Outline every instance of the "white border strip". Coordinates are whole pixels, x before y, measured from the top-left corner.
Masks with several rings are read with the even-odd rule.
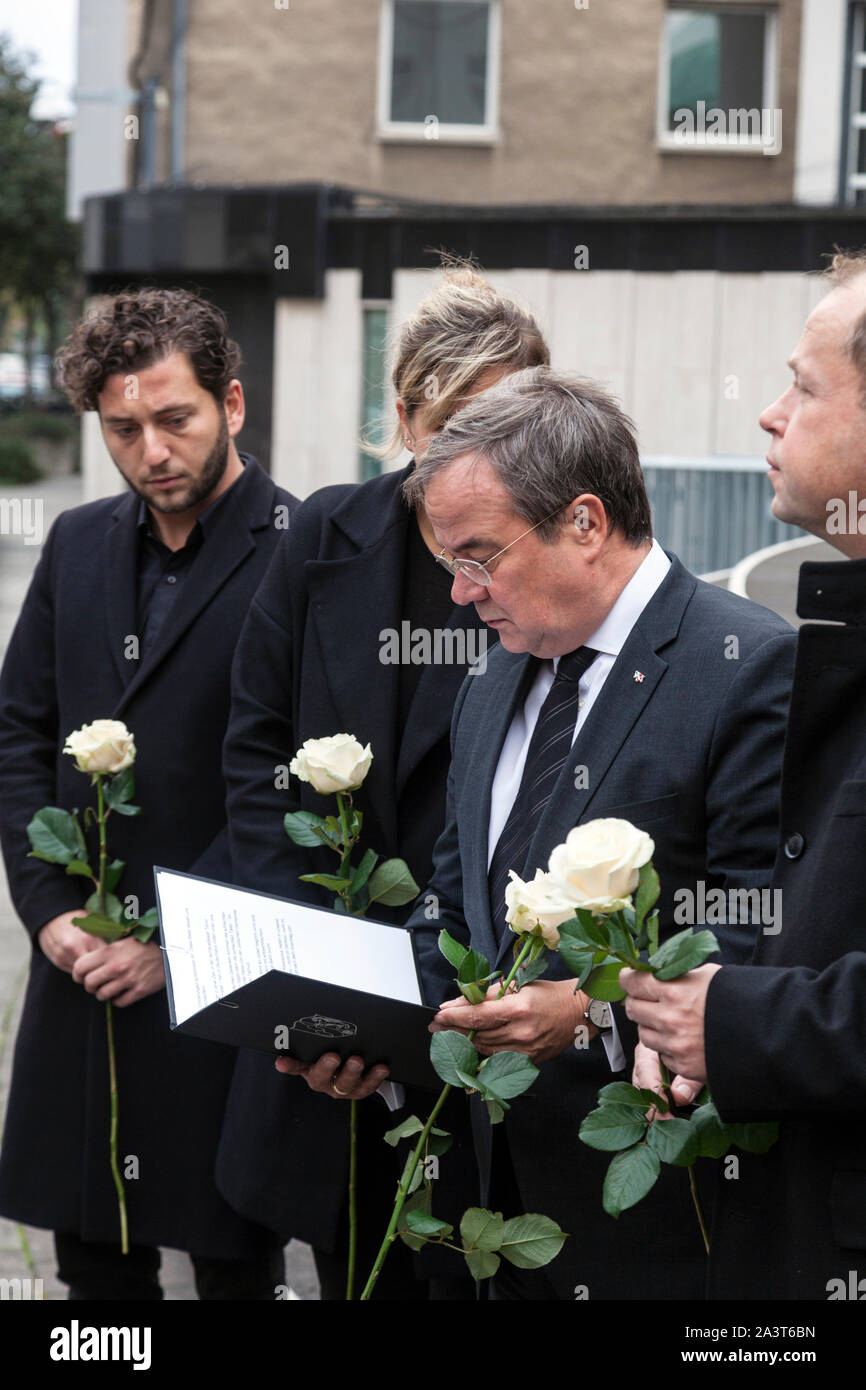
[[[728,590],[748,599],[747,582],[752,571],[767,560],[792,550],[820,544],[819,538],[807,536],[805,537],[781,542],[752,553],[739,562],[732,569],[728,583]]]

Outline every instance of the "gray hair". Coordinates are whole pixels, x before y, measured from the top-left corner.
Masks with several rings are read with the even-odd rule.
[[[463,406],[432,439],[402,488],[406,502],[413,507],[422,502],[432,477],[464,455],[487,461],[512,499],[515,511],[537,527],[540,539],[553,543],[561,525],[555,514],[582,493],[599,497],[612,528],[618,528],[630,544],[638,545],[652,536],[651,514],[632,423],[611,396],[592,381],[554,371],[548,367],[534,367],[513,373]]]

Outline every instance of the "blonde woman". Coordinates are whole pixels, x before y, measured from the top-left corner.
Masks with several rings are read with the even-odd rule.
[[[301,505],[253,603],[237,653],[225,764],[233,860],[237,883],[329,906],[333,896],[298,877],[332,868],[326,851],[298,849],[281,830],[284,813],[301,808],[323,813],[326,803],[310,787],[293,779],[289,791],[274,789],[274,771],[304,740],[346,731],[374,749],[372,768],[354,800],[364,815],[362,850],[404,858],[420,886],[429,876],[433,847],[444,822],[451,709],[470,660],[483,656],[490,633],[473,609],[451,603],[451,576],[432,559],[438,549],[424,510],[409,511],[401,498],[402,483],[415,462],[358,485],[328,486]],[[323,1300],[343,1299],[346,1281],[348,1108],[310,1091],[301,1077],[281,1076],[266,1056],[244,1052],[239,1060],[218,1163],[219,1188],[237,1211],[287,1238],[300,1238],[314,1247]],[[548,362],[548,350],[536,321],[524,308],[497,293],[476,270],[464,264],[448,273],[398,333],[392,376],[397,416],[392,440],[380,455],[393,459],[402,447],[419,456],[432,436],[466,401],[511,371]],[[360,1106],[359,1190],[360,1194],[359,1274],[368,1270],[387,1223],[397,1174],[393,1151],[382,1143],[382,1134],[401,1119],[374,1096]],[[420,1279],[407,1249],[401,1244],[390,1257],[375,1292],[382,1299],[470,1298],[474,1288],[457,1256],[438,1251]],[[442,1161],[442,1195],[463,1208],[474,1200],[475,1165],[463,1106],[448,1119],[456,1144]],[[422,665],[405,626],[410,634],[428,633],[431,661]],[[375,911],[378,918],[402,923],[409,907]]]

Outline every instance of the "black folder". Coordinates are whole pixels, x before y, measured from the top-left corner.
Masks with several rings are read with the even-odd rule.
[[[384,1062],[393,1081],[437,1091],[443,1085],[429,1059],[430,1034],[428,1028],[436,1010],[272,968],[178,1024],[172,980],[172,950],[166,949],[159,875],[164,873],[222,887],[234,894],[242,893],[308,909],[310,905],[271,894],[259,893],[157,866],[154,873],[165,967],[171,1029],[179,1033],[229,1045],[249,1047],[275,1056],[288,1055],[307,1063],[327,1052],[337,1053],[344,1060],[353,1055],[363,1056],[366,1066]],[[317,909],[345,922],[347,918],[327,909]],[[358,919],[358,927],[363,929],[364,919]]]

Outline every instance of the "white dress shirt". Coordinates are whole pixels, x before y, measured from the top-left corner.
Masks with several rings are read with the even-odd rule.
[[[651,549],[620,594],[606,617],[584,645],[600,653],[580,679],[578,708],[572,743],[576,738],[637,620],[670,570],[670,561],[657,541],[653,540]],[[541,707],[552,685],[559,658],[542,663],[523,705],[515,714],[504,741],[492,786],[488,841],[488,870],[498,841],[506,823],[519,788],[530,743]],[[625,1056],[615,1029],[601,1036],[612,1068],[620,1071],[625,1064]]]

